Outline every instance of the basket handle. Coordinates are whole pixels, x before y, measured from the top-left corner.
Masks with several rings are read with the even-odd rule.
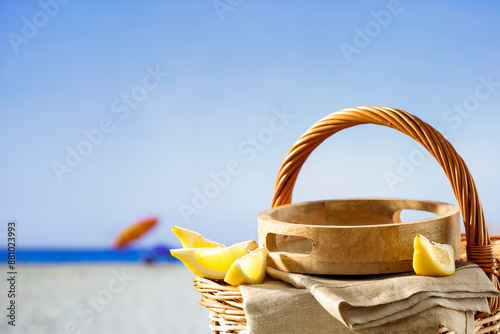
[[[463,219],[465,226],[467,244],[466,248],[468,260],[477,263],[485,272],[498,289],[500,285],[498,279],[499,273],[497,269],[498,260],[494,259],[493,248],[485,221],[483,210],[474,181],[466,165],[463,160],[452,146],[440,133],[428,124],[416,117],[402,110],[386,107],[365,107],[347,108],[331,114],[317,122],[299,138],[290,150],[281,166],[277,177],[272,206],[273,207],[291,203],[293,188],[301,167],[313,150],[327,138],[339,131],[359,124],[376,124],[391,127],[411,137],[425,147],[439,163],[445,172],[453,188],[454,193],[461,209]],[[490,307],[493,312],[500,308],[499,298],[491,298]]]

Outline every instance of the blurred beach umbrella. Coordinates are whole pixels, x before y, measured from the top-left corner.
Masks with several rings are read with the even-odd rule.
[[[152,229],[157,223],[158,219],[154,217],[149,217],[143,219],[136,223],[125,228],[122,232],[117,235],[116,240],[113,246],[114,249],[120,249],[125,248],[133,241],[139,238]]]

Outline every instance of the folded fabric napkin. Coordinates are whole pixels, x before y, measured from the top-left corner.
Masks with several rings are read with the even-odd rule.
[[[491,282],[475,263],[457,262],[456,274],[446,277],[430,277],[418,276],[411,272],[406,273],[365,277],[355,276],[315,276],[283,272],[272,268],[267,268],[267,273],[276,280],[269,279],[262,285],[241,286],[249,334],[334,333],[438,333],[438,325],[441,324],[457,333],[474,334],[474,312],[490,312],[486,298],[500,295]]]

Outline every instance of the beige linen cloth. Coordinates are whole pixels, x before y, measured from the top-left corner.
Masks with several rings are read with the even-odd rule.
[[[437,334],[439,323],[459,334],[474,334],[474,311],[490,312],[486,298],[500,295],[491,282],[476,264],[458,261],[455,274],[447,277],[422,277],[410,272],[406,273],[365,277],[353,276],[317,276],[288,273],[267,267],[267,272],[272,278],[260,285],[240,286],[243,296],[249,334],[283,334],[370,333],[428,333]]]

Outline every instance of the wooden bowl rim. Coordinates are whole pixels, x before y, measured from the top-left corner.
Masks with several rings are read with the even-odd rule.
[[[360,228],[375,227],[392,226],[400,224],[409,225],[423,223],[459,215],[460,209],[455,205],[449,203],[431,200],[391,198],[347,198],[345,199],[338,199],[322,200],[294,203],[279,206],[263,211],[258,215],[258,219],[271,223],[280,225],[284,224],[286,225],[301,226],[309,228],[313,227],[320,228],[326,228],[333,229],[337,228],[341,229],[350,228]],[[349,201],[355,202],[368,201],[372,201],[376,203],[386,202],[409,203],[429,204],[445,210],[443,213],[439,214],[437,212],[419,209],[413,209],[410,207],[403,207],[395,212],[406,209],[413,210],[417,210],[436,213],[435,217],[409,222],[394,222],[386,224],[375,224],[351,226],[347,225],[325,225],[305,224],[288,222],[279,220],[274,217],[276,212],[292,207],[301,206],[319,203],[336,202],[346,202]]]

